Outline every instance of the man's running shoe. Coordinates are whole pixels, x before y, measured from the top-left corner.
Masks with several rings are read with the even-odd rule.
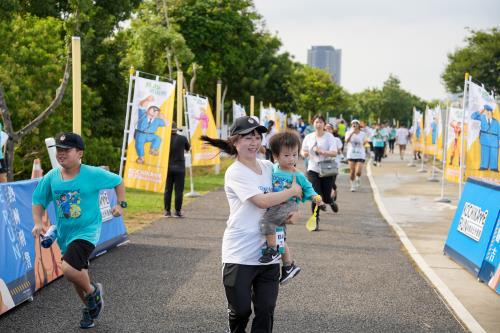
[[[263,252],[263,255],[259,258],[259,262],[262,263],[268,263],[280,258],[281,256],[280,252],[276,249],[268,246]]]
[[[176,211],[174,215],[172,215],[176,218],[182,218],[185,216],[180,212],[182,211]]]
[[[80,328],[84,329],[93,328],[95,325],[93,320],[91,316],[88,308],[84,308],[82,311],[82,318],[80,322]]]
[[[283,285],[287,283],[293,278],[297,275],[298,275],[301,270],[300,267],[296,266],[293,261],[292,265],[282,267],[282,273],[280,279],[280,284]]]
[[[165,211],[164,216],[168,218],[172,217],[172,215],[170,211]]]
[[[92,283],[93,287],[95,288],[93,293],[87,296],[88,308],[90,314],[92,319],[97,319],[102,311],[104,307],[103,292],[103,288],[101,283]]]

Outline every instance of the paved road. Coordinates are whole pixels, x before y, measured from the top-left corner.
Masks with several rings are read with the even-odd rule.
[[[308,233],[303,224],[291,226],[288,233],[290,246],[302,271],[293,282],[281,288],[275,318],[275,332],[459,332],[464,331],[437,294],[416,269],[404,252],[399,241],[381,217],[374,203],[367,179],[363,179],[363,188],[355,193],[348,192],[347,182],[344,175],[339,181],[342,193],[339,197],[340,212],[323,214],[320,232]],[[218,191],[201,198],[186,208],[187,219],[164,219],[157,221],[147,228],[130,236],[131,242],[93,261],[91,267],[93,277],[104,284],[106,307],[93,332],[224,332],[226,325],[225,299],[221,282],[220,248],[228,207],[223,191]],[[80,306],[70,285],[63,279],[59,279],[36,295],[34,301],[23,305],[0,318],[0,332],[79,332]],[[309,213],[308,206],[302,205],[304,221]]]

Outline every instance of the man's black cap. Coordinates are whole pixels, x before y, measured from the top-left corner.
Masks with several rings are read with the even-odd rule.
[[[230,129],[230,134],[231,136],[239,134],[242,135],[250,133],[255,130],[260,133],[266,133],[267,131],[266,127],[260,125],[258,121],[251,117],[247,116],[243,116],[236,119],[233,123]]]
[[[61,148],[67,149],[72,148],[76,148],[80,150],[84,150],[84,144],[83,140],[80,135],[70,132],[64,132],[66,133],[61,133],[56,136],[56,142],[55,146]]]

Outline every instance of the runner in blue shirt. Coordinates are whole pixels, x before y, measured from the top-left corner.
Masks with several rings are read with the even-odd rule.
[[[119,217],[122,213],[122,208],[126,208],[125,195],[125,190],[121,177],[101,168],[81,164],[84,148],[84,142],[78,134],[72,133],[63,133],[56,137],[57,160],[62,167],[53,169],[43,177],[34,192],[32,202],[33,217],[35,224],[32,232],[35,237],[40,237],[42,230],[42,217],[50,202],[53,201],[56,209],[57,240],[62,254],[62,268],[64,276],[73,284],[78,295],[84,304],[83,317],[80,323],[80,328],[89,328],[94,327],[94,319],[97,319],[104,305],[102,284],[91,282],[88,271],[88,260],[100,236],[102,220],[99,203],[99,190],[114,188],[116,192],[118,204],[112,208],[112,214]]]

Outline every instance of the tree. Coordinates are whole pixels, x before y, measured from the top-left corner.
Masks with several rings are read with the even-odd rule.
[[[51,18],[41,19],[28,15],[22,17],[18,15],[10,21],[5,20],[0,23],[0,39],[11,47],[3,48],[0,54],[0,110],[9,139],[7,143],[6,158],[8,165],[8,178],[11,182],[14,177],[14,149],[16,144],[21,144],[17,152],[23,159],[28,157],[32,152],[43,149],[43,136],[47,132],[37,127],[62,103],[65,90],[69,80],[71,65],[69,51],[66,55],[64,41],[59,38],[63,27],[61,21]],[[22,145],[22,139],[33,131],[34,135]],[[15,113],[11,114],[8,105],[14,106]],[[56,91],[55,97],[51,97],[54,91]],[[17,132],[14,128],[20,128]],[[21,163],[25,165],[31,163]]]
[[[448,64],[443,73],[442,78],[448,91],[452,93],[462,92],[464,85],[464,75],[467,71],[475,81],[480,82],[488,89],[494,91],[498,94],[500,91],[500,29],[496,27],[485,31],[477,31],[471,30],[470,35],[466,38],[467,46],[448,54]]]
[[[329,74],[322,70],[310,67],[306,65],[296,65],[295,71],[287,85],[293,101],[295,111],[306,119],[309,112],[313,115],[319,113],[332,112],[339,115],[345,108],[345,94],[341,88],[333,82]]]

